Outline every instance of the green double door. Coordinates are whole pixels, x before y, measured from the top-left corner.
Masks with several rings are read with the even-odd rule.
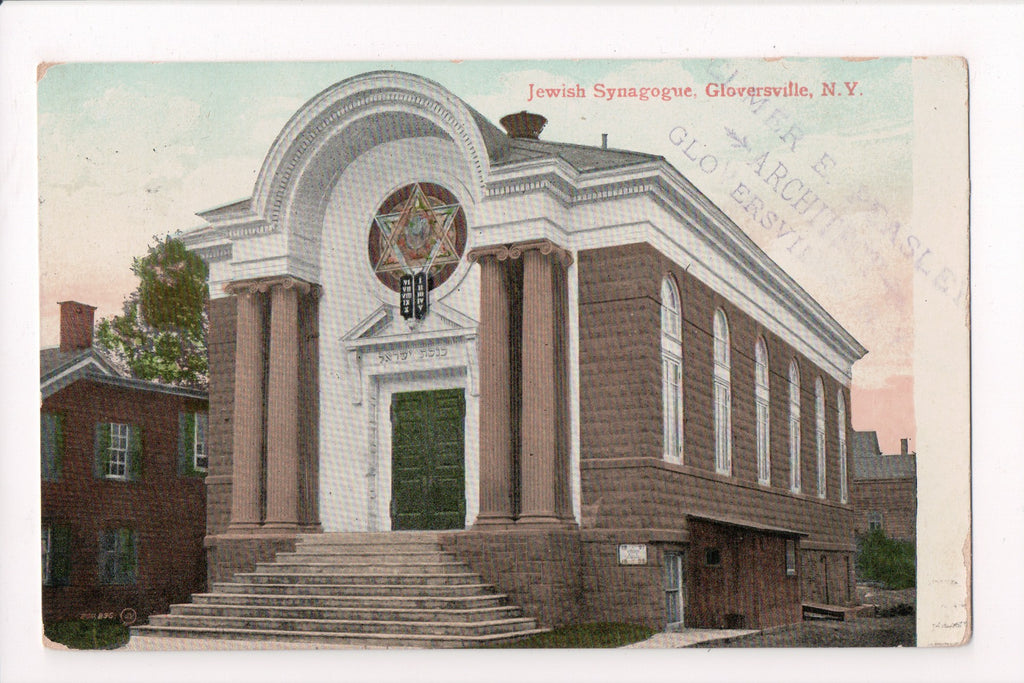
[[[392,493],[391,500],[392,530],[463,529],[465,518],[465,472],[464,431],[465,397],[462,389],[398,393],[392,394],[391,411],[392,435]]]

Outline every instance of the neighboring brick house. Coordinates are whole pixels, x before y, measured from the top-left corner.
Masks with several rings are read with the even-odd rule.
[[[873,529],[879,529],[892,539],[916,541],[917,482],[916,453],[910,452],[908,439],[901,439],[901,452],[897,454],[881,454],[876,431],[853,432],[853,470],[852,501],[856,510],[855,529],[858,535],[864,534]]]
[[[41,545],[43,618],[48,622],[68,618],[107,616],[117,618],[130,609],[140,621],[205,586],[205,492],[207,396],[204,392],[125,378],[92,345],[94,307],[68,300],[61,303],[61,345],[41,350]]]
[[[854,543],[847,463],[851,367],[867,351],[724,214],[661,156],[539,140],[544,118],[524,112],[501,119],[506,134],[437,83],[407,73],[377,72],[342,81],[311,100],[289,121],[269,152],[251,197],[199,214],[209,223],[183,238],[210,266],[211,441],[207,535],[210,581],[219,581],[295,546],[298,533],[451,528],[443,543],[545,624],[609,620],[664,625],[765,627],[800,620],[802,602],[854,605]]]

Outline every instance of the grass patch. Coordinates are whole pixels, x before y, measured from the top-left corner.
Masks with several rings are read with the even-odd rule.
[[[516,641],[488,646],[496,648],[614,648],[645,640],[659,631],[641,625],[621,623],[589,623],[560,627],[546,633],[534,635]]]
[[[887,537],[883,531],[876,529],[858,538],[858,552],[856,566],[858,575],[866,580],[878,582],[893,590],[898,590],[914,587],[916,582],[916,553],[914,543],[907,541],[898,541]]]
[[[44,632],[46,637],[51,640],[65,645],[73,649],[112,649],[123,646],[128,642],[130,635],[128,627],[116,620],[108,619],[79,619],[62,621],[44,625]]]

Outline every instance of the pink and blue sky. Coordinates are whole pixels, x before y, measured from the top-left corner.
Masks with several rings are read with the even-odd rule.
[[[58,300],[73,299],[98,306],[97,317],[115,315],[136,283],[129,264],[157,236],[202,225],[194,213],[249,196],[267,150],[286,121],[309,98],[339,80],[373,69],[402,69],[436,80],[494,122],[507,113],[528,109],[549,118],[543,139],[597,145],[607,133],[610,146],[662,155],[682,172],[870,350],[854,367],[852,418],[855,429],[878,431],[884,452],[895,452],[902,437],[915,437],[913,406],[913,287],[930,285],[941,265],[912,230],[913,85],[910,59],[846,60],[839,59],[733,60],[221,63],[63,63],[42,69],[38,87],[40,297],[41,342],[49,346],[58,343]],[[737,88],[794,84],[807,88],[812,97],[709,97],[709,82]],[[597,84],[610,88],[692,87],[696,97],[670,99],[598,98]],[[569,88],[579,84],[588,97],[529,100],[538,88]],[[945,296],[956,297],[965,284],[964,273],[950,273],[942,282]],[[923,253],[928,277],[915,277],[915,265]],[[824,96],[825,85],[834,83],[838,96]]]

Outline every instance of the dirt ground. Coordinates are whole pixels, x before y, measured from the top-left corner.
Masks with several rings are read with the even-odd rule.
[[[704,643],[696,647],[913,647],[916,642],[916,625],[914,611],[916,596],[914,589],[899,591],[889,591],[863,585],[857,587],[862,604],[873,604],[877,606],[876,617],[866,617],[846,622],[825,620],[805,621],[794,625],[740,637],[726,642]]]

